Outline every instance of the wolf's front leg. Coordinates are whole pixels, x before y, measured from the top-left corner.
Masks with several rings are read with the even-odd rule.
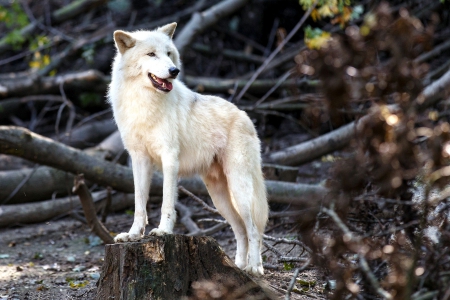
[[[168,153],[162,157],[162,164],[164,180],[163,185],[163,199],[161,211],[161,220],[159,226],[151,231],[150,234],[160,236],[166,234],[172,234],[173,230],[174,224],[176,220],[175,201],[177,200],[177,184],[179,164],[178,159],[178,154]]]
[[[148,223],[146,207],[148,198],[152,176],[152,167],[150,159],[144,152],[130,151],[130,155],[132,160],[135,194],[135,206],[134,221],[132,226],[128,233],[121,233],[114,238],[115,242],[135,241],[140,239],[144,236],[145,228]]]

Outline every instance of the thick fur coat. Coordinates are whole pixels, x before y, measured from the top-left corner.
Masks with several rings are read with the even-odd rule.
[[[146,205],[149,194],[151,180],[154,169],[162,170],[164,177],[161,219],[159,226],[150,232],[155,235],[171,234],[176,217],[175,204],[177,197],[177,177],[199,174],[204,181],[215,206],[232,227],[237,240],[236,261],[237,266],[254,275],[263,275],[261,252],[262,236],[268,216],[268,206],[261,166],[260,143],[253,125],[247,114],[231,103],[218,97],[201,95],[190,90],[183,83],[176,79],[180,66],[179,54],[172,41],[176,23],[172,23],[153,31],[124,32],[119,30],[114,33],[114,39],[118,51],[113,63],[112,80],[109,89],[108,97],[125,147],[131,155],[135,189],[135,214],[133,224],[129,232],[120,234],[115,238],[116,242],[136,241],[143,237],[147,223]]]

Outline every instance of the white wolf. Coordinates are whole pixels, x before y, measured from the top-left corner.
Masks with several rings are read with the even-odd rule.
[[[180,66],[179,54],[173,43],[172,39],[177,23],[172,23],[152,31],[140,31],[134,32],[114,31],[114,40],[118,51],[114,61],[112,71],[112,79],[109,89],[109,99],[123,142],[131,157],[135,190],[135,212],[133,225],[128,233],[121,233],[114,238],[116,242],[134,241],[143,238],[148,221],[146,207],[154,166],[162,170],[164,176],[161,218],[159,226],[150,232],[154,235],[172,234],[176,215],[174,206],[177,198],[177,176],[201,175],[216,208],[229,223],[236,236],[237,244],[235,264],[252,275],[263,275],[261,255],[262,236],[268,217],[268,206],[265,187],[261,169],[260,142],[254,127],[246,113],[240,110],[234,105],[218,97],[201,95],[192,91],[176,79]]]

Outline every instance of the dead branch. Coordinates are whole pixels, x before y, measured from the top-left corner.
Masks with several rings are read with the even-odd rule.
[[[210,55],[215,55],[222,54],[223,56],[231,59],[243,61],[255,63],[261,63],[264,61],[264,57],[257,55],[252,54],[248,54],[242,51],[238,51],[229,49],[212,49],[210,46],[202,44],[196,43],[190,47],[194,50],[200,53],[202,53]]]
[[[211,235],[229,226],[228,222],[219,222],[219,224],[207,229],[200,229],[197,225],[192,219],[192,211],[185,205],[178,202],[176,204],[176,208],[180,215],[180,222],[189,230],[188,236],[206,236]],[[198,220],[199,222],[204,220]]]
[[[418,100],[420,106],[421,104],[421,109],[428,107],[435,104],[442,96],[446,91],[448,92],[450,84],[450,69],[446,73],[437,80],[434,81],[423,90],[422,96]]]
[[[51,14],[51,18],[52,24],[58,24],[73,18],[95,7],[105,4],[108,1],[104,0],[77,0],[55,11]],[[20,33],[21,36],[26,37],[32,34],[38,26],[37,22],[32,22],[21,30]],[[3,37],[0,41],[0,54],[4,53],[7,50],[11,49],[11,46],[8,42],[7,37]],[[38,20],[39,23],[42,20]]]
[[[201,199],[186,189],[182,186],[179,186],[178,189],[187,195],[192,199],[194,200],[202,206],[202,208],[214,214],[220,214],[216,209],[210,206]]]
[[[191,19],[184,27],[179,34],[175,38],[174,42],[181,56],[183,56],[185,50],[192,42],[195,37],[204,30],[209,27],[215,24],[219,20],[224,17],[227,16],[236,11],[248,2],[248,0],[225,0],[227,1],[222,1],[208,9],[206,11],[194,13]]]
[[[335,130],[311,140],[297,145],[292,146],[276,152],[270,153],[266,159],[267,161],[286,165],[299,165],[313,160],[326,154],[340,149],[348,145],[348,144],[355,134],[355,122],[350,122],[352,123],[343,126]]]
[[[111,210],[112,198],[111,192],[111,188],[109,186],[107,189],[106,203],[102,209],[101,218],[101,222],[104,223],[105,223],[108,215]]]
[[[43,201],[35,203],[31,203],[12,205],[0,205],[0,227],[9,226],[17,224],[22,224],[44,222],[49,220],[57,216],[66,214],[80,206],[79,200],[72,196],[62,198]],[[107,194],[103,191],[93,193],[92,198],[96,201],[103,199]]]
[[[417,63],[421,63],[426,61],[434,57],[439,55],[444,51],[450,48],[450,40],[444,42],[437,46],[432,50],[428,52],[424,53],[417,57],[414,61]]]
[[[61,134],[58,138],[54,137],[53,139],[59,140],[59,142],[63,143],[72,147],[83,149],[89,146],[95,145],[105,138],[113,133],[118,129],[115,123],[112,119],[107,119],[105,120],[97,121],[86,124],[74,129],[67,134]]]
[[[295,34],[298,31],[309,16],[316,5],[317,0],[308,10],[297,24],[288,35],[277,47],[253,75],[239,93],[235,99],[235,101],[239,101],[249,88],[255,80],[268,65],[273,59],[283,48],[287,43]]]
[[[361,253],[357,253],[359,261],[360,268],[366,276],[375,291],[382,297],[386,299],[393,299],[392,295],[381,287],[378,281],[375,276],[370,269],[366,259]],[[323,208],[322,211],[332,218],[332,219],[344,234],[345,240],[350,241],[356,243],[361,243],[362,239],[361,237],[351,232],[348,228],[336,213],[335,211],[327,208]]]
[[[76,176],[74,182],[73,192],[77,194],[81,202],[88,226],[90,227],[92,232],[102,239],[105,244],[113,244],[114,240],[102,223],[98,219],[96,215],[96,211],[92,197],[92,196],[84,181],[84,177],[82,173],[81,175]]]
[[[291,165],[299,165],[309,161],[313,160],[333,151],[338,150],[346,146],[354,136],[356,131],[356,122],[352,122],[333,131],[311,140],[300,144],[289,147],[280,151],[274,152],[268,155],[267,160],[270,162]],[[422,98],[418,99],[419,104],[424,108],[432,105],[443,96],[450,84],[450,71],[446,71],[448,72],[425,88],[422,94]],[[365,116],[358,121],[363,124],[368,117],[368,116]]]
[[[35,169],[28,169],[24,168],[19,170],[7,171],[0,172],[0,201],[4,201],[21,182],[27,177],[30,177],[17,192],[15,196],[11,198],[8,204],[20,203],[37,201],[49,199],[56,195],[67,195],[73,183],[73,174],[57,169],[46,166],[40,166]],[[118,130],[94,148],[85,149],[84,152],[103,160],[112,160],[116,155],[124,150]]]
[[[73,175],[60,170],[44,166],[40,166],[35,169],[31,168],[9,171],[0,171],[0,204],[6,204],[5,201],[17,186],[27,178],[26,182],[22,186],[16,193],[7,203],[10,204],[14,204],[44,200],[52,197],[52,194],[67,194],[68,188],[73,184]]]
[[[2,80],[0,84],[0,97],[23,96],[33,94],[46,94],[59,93],[59,88],[62,83],[65,89],[70,90],[80,90],[104,93],[110,80],[109,76],[104,76],[101,72],[94,70],[86,70],[88,71],[75,72],[62,75],[42,77],[34,73],[29,73],[22,75],[12,74],[2,76]]]
[[[22,76],[18,76],[17,74],[3,75],[0,85],[0,97],[14,97],[23,96],[31,94],[45,94],[58,93],[60,85],[63,84],[66,90],[80,90],[92,92],[105,93],[110,80],[110,76],[106,76],[96,70],[88,70],[86,71],[69,73],[64,75],[41,77],[36,74],[26,74]],[[228,93],[233,92],[235,88],[240,89],[247,83],[247,80],[241,79],[225,79],[185,76],[184,80],[187,86],[200,92],[217,93]],[[254,93],[264,93],[273,87],[279,81],[271,79],[255,80],[248,88],[248,91]],[[281,89],[294,86],[297,87],[313,87],[317,86],[319,82],[315,80],[292,78],[281,83],[278,89]],[[5,102],[5,105],[12,106],[9,110],[16,109],[17,104],[13,103]]]
[[[302,267],[298,268],[295,270],[285,295],[285,300],[290,300],[290,295],[295,285],[297,278],[297,277],[301,271],[305,270],[309,265],[310,265],[311,261],[309,258]]]
[[[73,173],[84,173],[87,179],[98,184],[111,187],[119,191],[126,192],[133,192],[133,179],[131,170],[126,167],[112,163],[90,155],[80,150],[75,149],[41,136],[23,128],[4,126],[0,126],[0,153],[18,156],[42,164]],[[270,200],[282,203],[294,203],[299,206],[306,207],[317,207],[320,200],[324,198],[328,191],[326,188],[319,185],[312,185],[273,181],[267,180],[266,184]],[[197,194],[207,195],[207,191],[202,181],[198,178],[184,179],[180,181],[180,185]],[[152,182],[152,194],[162,195],[162,176],[155,175]]]
[[[109,186],[115,189],[126,192],[134,192],[131,169],[95,158],[81,151],[56,142],[52,140],[31,132],[25,129],[16,127],[0,126],[0,152],[6,154],[18,156],[46,165],[65,170],[75,174],[80,173],[84,173],[87,179],[102,185]]]
[[[236,80],[234,79],[222,79],[199,77],[185,76],[184,80],[187,85],[199,92],[222,93],[235,93],[234,89],[241,89],[249,80],[241,79]],[[264,93],[278,83],[278,79],[262,79],[253,82],[249,86],[247,91],[254,93]],[[310,87],[317,86],[318,81],[305,79],[293,78],[283,82],[279,85],[278,89],[295,86],[296,87]]]

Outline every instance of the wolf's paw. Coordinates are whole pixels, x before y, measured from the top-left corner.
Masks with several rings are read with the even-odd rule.
[[[244,271],[251,275],[256,277],[260,277],[260,276],[264,275],[264,271],[262,266],[261,265],[257,266],[252,266],[248,265],[248,266],[244,268]]]
[[[141,239],[144,236],[140,234],[126,233],[119,233],[114,239],[115,243],[133,241],[137,241]]]
[[[236,259],[235,262],[236,265],[239,269],[244,270],[246,266],[246,263],[242,260],[240,260]]]
[[[150,231],[149,235],[156,236],[162,236],[168,234],[173,234],[171,233],[173,232],[162,229],[158,228],[155,228]]]

